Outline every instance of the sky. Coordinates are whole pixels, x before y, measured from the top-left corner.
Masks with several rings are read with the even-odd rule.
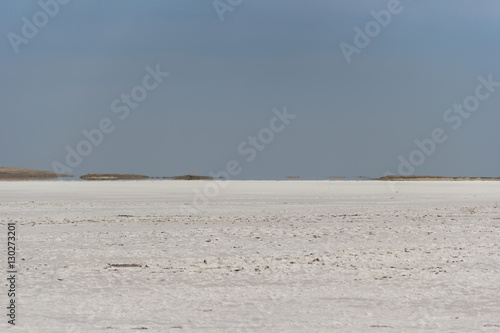
[[[359,176],[378,177],[386,174],[460,176],[500,176],[500,1],[490,0],[476,1],[454,0],[325,1],[321,0],[218,0],[214,1],[64,0],[19,1],[9,0],[0,2],[0,166],[59,171],[74,175],[90,173],[134,173],[156,176],[227,174],[232,179],[283,179],[288,176],[299,176],[303,179],[325,179],[332,176]]]

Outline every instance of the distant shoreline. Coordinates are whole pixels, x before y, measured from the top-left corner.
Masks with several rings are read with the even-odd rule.
[[[169,177],[152,177],[144,175],[132,174],[87,174],[79,177],[84,180],[95,181],[122,180],[143,180],[147,179],[151,180],[158,179],[163,179],[184,180],[212,180],[214,177],[206,176],[192,175],[188,175]]]
[[[354,181],[358,180],[367,181],[455,181],[500,181],[500,177],[455,177],[416,175],[403,176],[399,175],[391,175],[377,178],[373,178],[362,176],[353,177],[341,176],[332,176],[321,179],[304,179],[302,180],[322,181],[320,180],[331,181]],[[45,180],[71,178],[75,178],[75,176],[54,173],[56,172],[29,169],[0,167],[0,181],[18,181]],[[78,177],[80,180],[95,181],[139,180],[216,180],[209,176],[189,175],[166,177],[152,177],[144,175],[134,174],[96,174],[88,174]],[[300,176],[287,176],[282,179],[273,179],[276,180],[283,180],[300,181]]]
[[[500,177],[455,177],[433,176],[415,176],[411,175],[409,176],[392,175],[373,179],[375,180],[388,181],[499,181]]]

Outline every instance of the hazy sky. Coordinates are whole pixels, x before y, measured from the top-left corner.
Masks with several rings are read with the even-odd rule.
[[[226,170],[228,161],[236,161],[240,169],[234,179],[282,179],[286,176],[300,176],[307,179],[323,179],[329,176],[381,176],[386,172],[414,174],[500,176],[500,2],[495,0],[469,1],[456,0],[372,1],[221,0],[217,2],[205,1],[59,0],[41,0],[45,10],[35,1],[10,1],[0,3],[0,166],[19,167],[50,170],[55,166],[66,168],[76,175],[92,172],[115,173],[138,173],[153,176],[204,174]],[[93,133],[94,144],[83,133],[84,129]],[[67,162],[68,149],[73,152]],[[422,142],[420,149],[415,140]]]

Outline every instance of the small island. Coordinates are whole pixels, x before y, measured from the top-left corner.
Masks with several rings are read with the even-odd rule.
[[[50,171],[44,171],[32,169],[2,167],[1,167],[0,168],[0,181],[15,181],[38,180],[42,180],[59,178],[66,177],[73,177],[70,175],[61,174]]]
[[[209,176],[189,175],[185,175],[181,176],[167,177],[167,179],[182,180],[211,180],[214,178],[210,176]]]
[[[80,177],[82,179],[92,181],[97,181],[116,180],[134,180],[145,179],[149,179],[149,176],[132,174],[87,174]]]

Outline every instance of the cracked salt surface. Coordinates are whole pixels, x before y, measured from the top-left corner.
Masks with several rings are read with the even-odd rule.
[[[18,319],[13,332],[115,332],[141,330],[149,332],[181,331],[198,332],[328,332],[334,330],[350,332],[451,331],[456,332],[497,331],[500,325],[500,182],[395,182],[391,184],[375,181],[233,181],[198,214],[188,214],[184,208],[193,204],[193,189],[202,189],[206,182],[168,181],[81,182],[55,182],[2,182],[0,190],[0,218],[3,224],[16,220],[19,242]],[[8,326],[5,317],[0,324],[0,329]]]

